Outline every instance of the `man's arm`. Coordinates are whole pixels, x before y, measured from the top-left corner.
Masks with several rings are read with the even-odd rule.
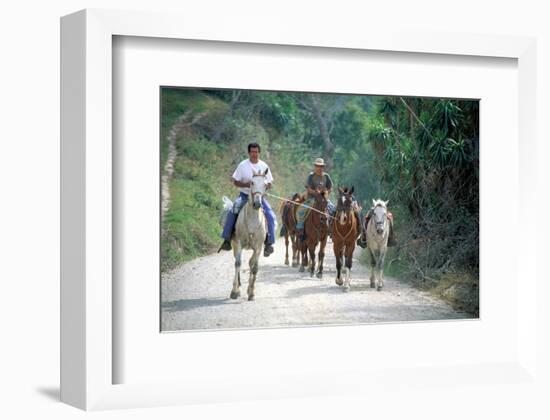
[[[266,174],[266,189],[270,189],[272,186],[273,178],[271,170],[268,165]]]
[[[309,185],[306,185],[306,187],[307,191],[311,194],[316,194],[317,192],[316,190]]]
[[[235,186],[242,188],[246,188],[250,187],[250,182],[244,182],[236,180],[235,179],[231,177],[231,180]]]
[[[313,186],[312,180],[312,176],[310,173],[307,178],[305,187],[308,193],[311,194],[316,194],[316,191],[314,187]]]

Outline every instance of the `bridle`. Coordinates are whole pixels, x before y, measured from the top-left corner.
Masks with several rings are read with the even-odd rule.
[[[255,195],[259,194],[260,196],[260,202],[261,200],[261,199],[265,193],[265,190],[264,192],[260,191],[253,191],[253,187],[255,186],[254,182],[252,182],[250,188],[251,201],[253,205]],[[258,173],[254,173],[252,178],[259,177],[265,178],[265,174]]]
[[[334,217],[335,218],[334,225],[334,229],[335,233],[337,233],[340,238],[345,241],[352,231],[356,230],[356,224],[357,222],[355,217],[353,217],[351,203],[351,196],[344,193],[339,199],[339,206],[341,198],[346,197],[346,203],[349,199],[349,204],[343,208],[337,209],[336,213]],[[351,218],[352,223],[351,227],[345,235],[338,231],[338,224],[346,224],[348,223],[340,223],[339,219],[338,214],[344,212],[346,216]]]
[[[378,227],[381,226],[380,230],[384,231],[385,225],[387,223],[388,219],[388,215],[387,208],[380,204],[377,204],[375,208],[373,210],[373,221],[375,225],[375,227],[378,233]],[[382,208],[384,211],[384,216],[382,221],[377,221],[376,218],[376,214],[375,212],[377,208]]]

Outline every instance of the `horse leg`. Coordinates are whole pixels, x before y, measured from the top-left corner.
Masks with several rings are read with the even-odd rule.
[[[349,291],[350,287],[350,282],[352,263],[352,256],[353,250],[352,246],[346,246],[346,251],[345,262],[346,270],[345,287],[344,291]]]
[[[237,241],[233,241],[233,247],[235,262],[234,264],[235,268],[235,272],[234,276],[233,287],[230,296],[231,299],[236,299],[240,296],[240,292],[239,288],[241,284],[240,279],[240,271],[241,263],[242,249],[240,245]]]
[[[319,259],[318,266],[317,276],[320,280],[321,279],[323,275],[323,265],[325,253],[324,252],[326,245],[327,240],[327,236],[325,236],[321,241],[318,256],[318,261]]]
[[[373,251],[369,249],[370,263],[370,287],[373,288],[376,286],[375,271],[376,262],[375,257]]]
[[[384,285],[383,273],[384,267],[384,263],[386,254],[386,250],[385,250],[380,253],[380,256],[377,264],[378,274],[378,282],[377,291],[381,291]]]
[[[314,275],[315,267],[315,250],[316,246],[315,245],[311,246],[312,245],[308,244],[308,248],[310,260],[309,267],[310,274],[313,278]]]
[[[296,252],[296,265],[299,266],[301,265],[302,261],[302,254],[300,250],[299,244],[299,240],[296,234],[295,234]]]
[[[342,286],[343,282],[341,277],[342,259],[342,253],[343,249],[339,248],[338,249],[335,245],[334,250],[336,262],[337,275],[335,281],[338,286]]]
[[[285,265],[289,265],[289,256],[288,252],[289,242],[289,236],[288,232],[285,232],[284,238],[285,236],[285,258],[284,263]]]
[[[296,243],[296,238],[295,234],[290,234],[291,243],[292,247],[292,267],[296,267],[298,264],[298,251]]]
[[[259,253],[258,249],[254,249],[251,257],[249,262],[250,272],[248,290],[247,288],[248,300],[250,301],[254,300],[255,296],[255,286],[256,276],[258,271],[258,267]],[[261,245],[259,249],[261,250]]]
[[[298,239],[299,249],[301,256],[301,263],[299,271],[304,273],[305,269],[305,268],[308,264],[307,247],[306,243],[305,243]]]

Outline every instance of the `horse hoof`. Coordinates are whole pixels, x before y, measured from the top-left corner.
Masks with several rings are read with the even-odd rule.
[[[337,279],[335,281],[338,286],[342,286],[343,284],[343,280],[339,278],[335,278]]]
[[[285,259],[284,264],[288,266],[289,265],[289,261],[287,259],[286,261]]]
[[[343,292],[347,293],[348,292],[350,291],[350,286],[346,286],[343,288]]]
[[[378,286],[377,289],[377,291],[382,291],[382,286]]]
[[[292,263],[292,267],[296,267],[298,264],[294,262]]]
[[[371,288],[375,288],[375,283],[371,282],[370,285]]]
[[[316,275],[317,278],[322,279],[323,275],[321,272],[318,272]]]
[[[232,291],[230,295],[231,300],[232,299],[236,299],[240,296],[240,292],[239,291],[235,292]]]
[[[305,270],[303,266],[300,266],[299,271],[300,272],[304,272]]]
[[[255,300],[255,296],[253,295],[249,295],[248,297],[248,301],[253,301]]]

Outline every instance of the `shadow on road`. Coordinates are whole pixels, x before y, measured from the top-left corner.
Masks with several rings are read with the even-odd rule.
[[[258,275],[258,280],[267,283],[279,283],[309,280],[317,282],[321,282],[315,275],[311,276],[307,268],[304,272],[300,272],[298,267],[294,267],[283,265],[281,266],[261,266]],[[325,267],[323,274],[324,275],[323,279],[331,278],[335,275],[335,271],[329,267]],[[248,277],[248,270],[246,274]]]
[[[322,283],[316,279],[318,284],[311,286],[298,288],[289,290],[286,297],[300,297],[308,295],[323,294],[323,295],[340,294],[343,292],[335,284],[333,288],[333,286],[326,283]]]
[[[215,299],[201,298],[199,299],[183,299],[175,301],[166,302],[162,303],[162,310],[168,312],[176,312],[190,310],[197,308],[211,307],[216,306],[220,306],[230,304],[236,302],[228,298],[219,298]]]

